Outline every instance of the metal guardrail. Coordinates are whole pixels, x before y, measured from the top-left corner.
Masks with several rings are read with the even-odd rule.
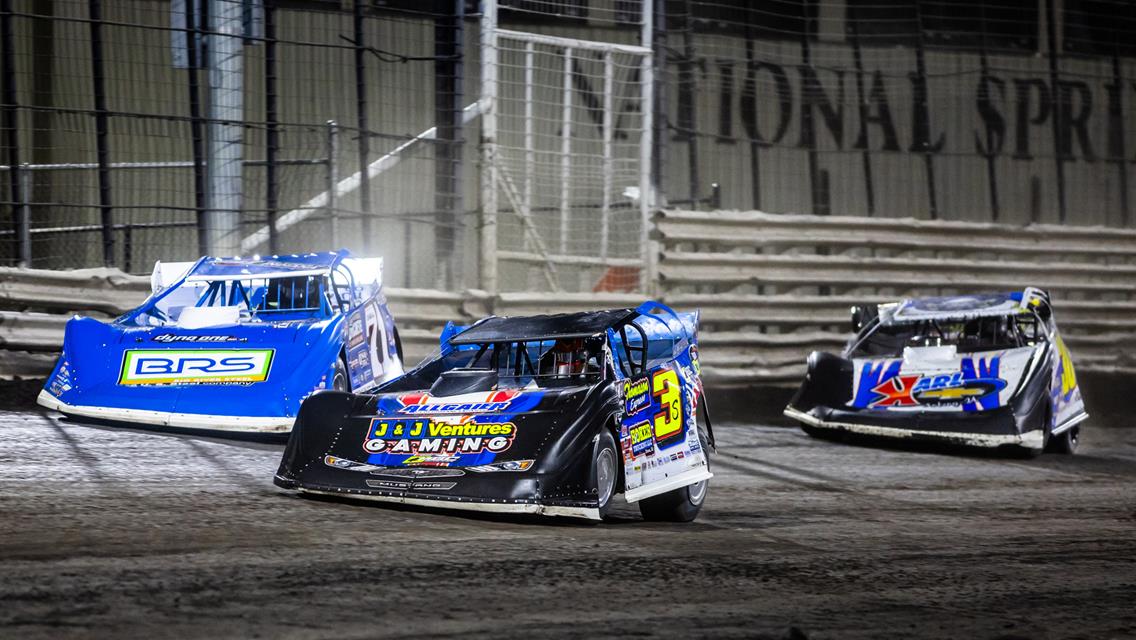
[[[1058,319],[1079,369],[1136,371],[1136,230],[1044,226],[1016,227],[977,223],[766,214],[755,212],[662,211],[656,215],[653,238],[659,247],[658,298],[678,309],[702,309],[701,356],[706,380],[713,384],[794,383],[803,376],[806,355],[813,350],[839,350],[849,335],[849,309],[853,304],[891,301],[907,295],[932,295],[1039,286],[1051,289]],[[115,315],[137,306],[149,292],[149,279],[103,268],[64,272],[0,268],[0,349],[7,351],[0,377],[47,375],[51,365],[47,355],[59,349],[68,313],[75,311]],[[386,294],[398,324],[407,361],[415,362],[435,348],[439,330],[448,321],[466,323],[489,314],[524,315],[637,305],[642,295],[615,293],[504,293],[492,298],[482,291],[448,292],[423,289],[386,288]]]
[[[805,354],[813,350],[839,350],[850,334],[849,309],[854,304],[892,301],[908,295],[941,295],[1039,286],[1051,290],[1058,323],[1080,369],[1136,371],[1136,230],[1038,225],[1023,227],[982,223],[769,214],[758,212],[661,211],[656,214],[653,238],[659,245],[659,296],[675,308],[702,308],[702,359],[708,380],[724,383],[795,382],[804,375]]]

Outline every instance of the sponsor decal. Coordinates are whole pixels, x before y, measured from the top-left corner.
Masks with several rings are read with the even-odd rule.
[[[701,375],[698,348],[696,345],[691,345],[688,351],[694,373],[699,376]]]
[[[373,418],[362,447],[370,454],[402,454],[418,456],[426,454],[444,454],[448,455],[477,454],[483,452],[499,453],[510,448],[516,433],[516,426],[512,423],[489,423],[469,422],[458,424],[448,424],[426,419],[408,420]]]
[[[414,455],[404,460],[402,464],[408,466],[426,466],[445,467],[458,460],[461,456],[453,455]]]
[[[247,338],[240,337],[229,335],[182,335],[167,333],[155,335],[152,339],[154,342],[165,343],[176,343],[180,342],[191,343],[220,343],[243,342],[247,341]]]
[[[228,350],[127,350],[124,354],[118,384],[125,385],[202,384],[236,384],[264,382],[268,377],[274,355],[274,349],[233,349]]]
[[[484,401],[478,402],[438,402],[428,394],[420,393],[404,394],[398,397],[398,401],[402,405],[398,412],[404,414],[418,415],[423,414],[459,414],[498,413],[505,412],[509,407],[514,399],[521,394],[521,390],[502,390],[488,393]]]
[[[653,429],[650,422],[645,421],[630,428],[630,449],[633,457],[653,453],[655,445]]]
[[[434,478],[457,477],[464,475],[464,471],[457,469],[444,469],[416,467],[414,468],[397,468],[381,469],[371,473],[381,476],[416,479],[425,478]]]
[[[934,407],[959,407],[966,411],[997,408],[998,404],[998,395],[1008,384],[999,377],[1000,355],[989,357],[968,357],[960,360],[960,370],[956,372],[929,375],[900,373],[901,361],[866,363],[862,366],[858,390],[852,406],[881,409],[929,406]]]
[[[633,381],[629,380],[625,380],[623,384],[623,392],[625,404],[625,413],[629,415],[637,412],[650,406],[651,396],[649,395],[650,389],[650,383],[648,378],[644,377]]]
[[[405,482],[367,479],[365,482],[368,487],[378,489],[404,491],[410,489],[412,485],[410,482]]]

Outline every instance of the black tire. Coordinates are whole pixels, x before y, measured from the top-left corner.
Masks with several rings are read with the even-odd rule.
[[[1076,451],[1079,444],[1079,437],[1080,425],[1075,425],[1057,435],[1051,435],[1048,444],[1048,450],[1058,454],[1069,455],[1073,455]]]
[[[337,358],[335,364],[335,370],[333,374],[332,383],[330,388],[337,391],[350,392],[350,383],[346,366],[342,358]]]
[[[399,359],[400,364],[405,368],[405,364],[403,353],[403,348],[400,336],[397,327],[393,327],[393,338],[395,343],[396,349],[396,353]]]
[[[706,480],[639,501],[639,508],[644,520],[662,522],[690,522],[695,520],[705,501],[709,486],[709,481]],[[706,445],[706,439],[700,431],[699,439],[709,467],[710,453]]]
[[[621,471],[620,453],[612,433],[604,427],[601,431],[595,446],[591,474],[592,485],[597,497],[600,518],[605,520],[611,507]]]

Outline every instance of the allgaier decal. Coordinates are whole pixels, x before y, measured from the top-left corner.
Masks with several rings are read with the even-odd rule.
[[[413,393],[381,398],[376,417],[372,419],[362,444],[368,464],[386,466],[432,466],[436,467],[484,465],[494,462],[497,456],[511,448],[519,430],[513,416],[534,408],[544,395],[539,391],[504,390],[447,397],[442,402],[426,393]]]

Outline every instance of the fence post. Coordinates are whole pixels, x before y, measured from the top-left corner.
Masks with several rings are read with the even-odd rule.
[[[14,67],[14,42],[12,24],[12,0],[0,0],[0,100],[3,104],[3,127],[7,144],[7,156],[9,187],[11,200],[22,209],[27,200],[21,193],[22,185],[20,166],[19,138],[19,111],[17,103],[16,78]],[[14,229],[17,233],[17,243],[21,242],[19,213],[12,220]],[[20,244],[17,248],[22,262],[24,247]]]
[[[242,206],[243,129],[240,123],[243,119],[244,76],[243,69],[243,8],[240,0],[206,0],[209,8],[209,20],[207,56],[210,89],[208,118],[209,141],[208,185],[207,238],[211,254],[228,256],[240,253],[240,218]]]
[[[365,63],[366,46],[365,41],[364,5],[363,1],[355,0],[354,5],[353,23],[355,44],[354,57],[355,69],[358,140],[358,160],[360,176],[360,211],[364,253],[369,255],[372,247],[371,204],[369,178],[369,151],[368,108]]]
[[[279,146],[279,138],[277,108],[277,101],[275,0],[263,0],[264,28],[264,74],[266,137],[265,196],[266,222],[269,231],[268,244],[269,253],[278,254],[278,233],[276,223],[278,211],[278,192],[277,154]]]
[[[336,121],[330,119],[327,123],[326,149],[327,159],[326,168],[327,190],[327,202],[326,206],[330,221],[330,239],[332,249],[338,250],[339,246],[338,212],[336,198],[336,191],[339,180],[338,173],[338,129]]]
[[[1057,184],[1058,223],[1064,225],[1066,221],[1066,198],[1064,156],[1067,150],[1065,142],[1064,127],[1062,120],[1064,105],[1062,95],[1063,89],[1059,78],[1057,27],[1056,23],[1058,16],[1054,0],[1045,0],[1048,59],[1050,86],[1051,121],[1054,139],[1054,160]]]
[[[97,173],[100,215],[102,228],[103,260],[105,266],[113,266],[115,261],[113,217],[110,180],[108,133],[108,115],[106,102],[102,31],[101,0],[88,0],[90,44],[96,128],[96,143]]]
[[[187,3],[186,19],[187,59],[188,63],[186,71],[187,75],[193,169],[194,196],[198,250],[198,255],[205,255],[209,253],[206,218],[206,181],[203,143],[204,139],[200,95],[199,73],[200,61],[198,56],[199,50],[199,3]]]
[[[497,193],[496,140],[497,128],[496,107],[498,53],[497,44],[497,0],[481,0],[480,41],[481,67],[481,88],[480,99],[482,114],[481,153],[481,226],[479,239],[481,288],[493,296],[498,292],[497,249],[497,216],[498,198]]]
[[[642,84],[641,107],[643,132],[640,147],[639,187],[640,191],[641,241],[644,262],[642,290],[647,294],[653,296],[657,285],[657,270],[658,248],[657,243],[651,240],[650,231],[652,207],[656,205],[655,186],[651,178],[651,166],[653,146],[655,70],[652,45],[654,36],[654,2],[664,0],[644,0],[641,12],[641,26],[640,45],[651,51],[643,55],[641,79]]]
[[[461,210],[461,184],[462,139],[461,116],[463,105],[463,67],[461,54],[464,40],[464,0],[437,0],[434,7],[440,14],[435,18],[434,33],[435,115],[436,136],[435,151],[435,207],[438,213],[435,231],[435,255],[442,270],[437,279],[441,289],[453,289],[462,262],[461,244],[458,240],[458,214]],[[407,251],[407,273],[409,273],[411,251]]]
[[[32,261],[32,251],[30,231],[31,219],[32,181],[32,173],[29,164],[23,164],[18,166],[10,166],[10,172],[17,174],[18,194],[14,193],[19,204],[16,223],[19,257],[18,267],[30,268]]]

